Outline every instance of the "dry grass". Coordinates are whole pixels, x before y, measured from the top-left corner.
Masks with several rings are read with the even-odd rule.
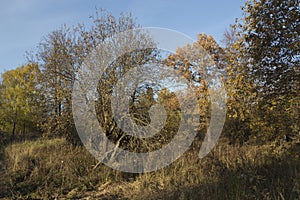
[[[38,197],[48,198],[61,196],[66,194],[70,191],[75,188],[80,192],[94,189],[94,186],[109,179],[109,177],[113,177],[114,172],[108,168],[103,167],[96,171],[92,170],[93,166],[96,162],[94,158],[83,148],[75,148],[67,144],[67,142],[63,139],[52,139],[50,140],[39,140],[30,142],[26,142],[9,145],[5,150],[7,155],[6,170],[0,185],[3,188],[1,192],[0,196],[8,196],[21,199],[25,197],[35,198]]]
[[[64,139],[53,139],[49,140],[40,140],[9,145],[5,149],[6,155],[6,170],[1,179],[0,184],[1,188],[0,197],[11,199],[37,198],[50,199],[56,198],[75,199],[300,199],[300,164],[299,157],[300,143],[270,144],[259,146],[250,146],[234,147],[222,142],[204,159],[198,159],[198,148],[197,144],[179,159],[169,166],[156,172],[134,175],[114,171],[102,165],[94,170],[94,166],[97,162],[83,147],[75,148],[68,145]]]

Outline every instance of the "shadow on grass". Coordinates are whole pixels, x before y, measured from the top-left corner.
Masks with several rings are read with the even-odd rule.
[[[13,144],[6,149],[10,154],[10,161],[7,165],[7,171],[0,176],[0,198],[41,198],[52,199],[56,197],[69,197],[73,199],[79,199],[83,197],[97,197],[97,199],[199,199],[300,199],[300,162],[299,158],[300,142],[286,146],[279,146],[272,150],[272,145],[267,145],[262,148],[254,146],[235,147],[229,146],[227,151],[223,151],[226,145],[220,146],[204,159],[198,159],[197,151],[191,151],[168,167],[155,172],[141,175],[121,173],[102,165],[95,169],[93,166],[98,162],[83,148],[74,148],[68,145],[65,140],[59,139],[41,140],[33,142],[25,142],[18,144]]]
[[[200,199],[300,199],[300,161],[298,156],[292,154],[299,154],[300,150],[300,144],[298,143],[293,145],[288,151],[280,157],[271,157],[264,158],[263,164],[258,166],[254,166],[250,163],[236,169],[229,169],[224,166],[218,167],[221,169],[216,180],[214,181],[197,184],[193,184],[166,190],[164,189],[155,194],[150,194],[142,198],[145,199],[160,199],[164,200],[173,199],[185,200]]]

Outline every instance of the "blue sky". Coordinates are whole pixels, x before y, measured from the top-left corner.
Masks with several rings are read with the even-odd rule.
[[[244,4],[244,0],[209,0],[191,0],[187,1],[181,0],[1,0],[0,13],[0,73],[19,66],[26,63],[25,51],[36,51],[36,47],[43,37],[63,24],[71,25],[75,25],[82,22],[88,24],[90,21],[89,16],[95,13],[95,7],[103,8],[117,16],[121,12],[131,12],[137,19],[138,23],[145,27],[149,26],[154,27],[160,27],[173,29],[186,34],[195,39],[198,33],[204,33],[213,35],[217,41],[220,41],[224,32],[237,17],[241,17],[242,13],[240,7]]]

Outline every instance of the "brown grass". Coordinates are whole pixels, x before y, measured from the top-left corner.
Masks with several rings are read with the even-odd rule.
[[[0,188],[0,197],[10,199],[22,199],[27,198],[36,199],[40,198],[47,199],[62,198],[69,199],[300,199],[300,163],[299,159],[300,143],[278,143],[266,144],[261,146],[247,145],[236,147],[228,145],[224,142],[220,142],[208,156],[203,159],[198,159],[198,149],[199,145],[195,144],[193,148],[168,167],[151,173],[141,174],[128,174],[114,171],[103,165],[93,169],[97,161],[82,147],[70,147],[64,139],[47,139],[13,144],[6,147],[5,171],[1,173]]]

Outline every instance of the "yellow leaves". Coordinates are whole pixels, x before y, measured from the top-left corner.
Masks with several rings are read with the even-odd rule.
[[[238,117],[237,113],[232,114],[234,115],[230,114],[227,116],[230,118],[237,118]]]
[[[16,69],[5,72],[2,76],[2,86],[3,88],[1,94],[1,106],[4,111],[7,115],[12,116],[14,112],[18,112],[18,118],[22,118],[27,121],[27,114],[31,111],[30,105],[31,99],[34,97],[30,96],[35,92],[35,81],[38,70],[37,65],[31,64],[32,65],[27,65]]]
[[[256,9],[260,7],[261,5],[261,3],[257,2],[255,2],[253,8]]]

